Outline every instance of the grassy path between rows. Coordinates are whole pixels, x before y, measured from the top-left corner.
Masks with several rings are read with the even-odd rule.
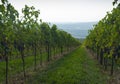
[[[56,61],[49,65],[48,66],[45,70],[41,71],[37,71],[37,73],[35,73],[32,77],[27,80],[27,83],[30,84],[107,84],[107,80],[108,76],[101,72],[99,64],[95,60],[91,58],[87,52],[84,47],[79,47],[79,48],[75,50],[67,55],[66,55],[60,59]]]

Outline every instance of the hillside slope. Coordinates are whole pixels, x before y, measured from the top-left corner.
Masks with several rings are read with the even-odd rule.
[[[69,33],[76,38],[86,38],[86,37],[88,34],[88,30],[92,29],[93,28],[93,24],[94,25],[98,22],[79,22],[77,23],[56,23],[56,25],[57,25],[59,29],[61,29]]]

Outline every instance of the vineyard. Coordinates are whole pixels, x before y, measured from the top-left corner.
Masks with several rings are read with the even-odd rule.
[[[67,51],[67,52],[73,49],[78,46],[80,45],[79,41],[74,38],[69,34],[66,32],[62,30],[58,30],[56,25],[54,25],[51,27],[50,28],[49,23],[43,22],[42,22],[41,18],[39,21],[38,17],[39,18],[40,11],[35,9],[32,5],[32,7],[27,7],[29,6],[25,5],[25,8],[22,9],[23,16],[19,18],[19,14],[15,8],[6,0],[1,0],[0,9],[0,62],[1,60],[0,67],[1,68],[0,73],[0,81],[4,80],[6,77],[6,84],[8,84],[8,80],[9,76],[18,73],[23,72],[24,78],[25,80],[26,76],[26,69],[33,65],[34,63],[34,70],[36,70],[36,65],[37,67],[38,63],[42,66],[42,64],[44,61],[48,61],[48,62],[53,59],[56,54],[63,54],[63,52]]]
[[[93,29],[89,30],[89,34],[86,38],[81,40],[77,39],[70,34],[63,30],[58,29],[57,25],[46,22],[43,22],[40,18],[40,10],[36,10],[35,6],[31,6],[25,5],[22,9],[22,15],[18,12],[12,4],[7,0],[0,0],[0,84],[37,84],[41,83],[46,84],[108,84],[106,83],[113,84],[119,84],[120,82],[120,26],[120,4],[118,0],[114,0],[113,5],[117,5],[111,12],[107,12],[107,15],[101,20],[96,24],[93,27]],[[118,80],[110,81],[117,73],[117,76]]]
[[[114,68],[117,68],[119,71],[120,65],[120,2],[117,7],[112,10],[111,12],[107,12],[107,14],[103,19],[98,22],[98,24],[94,25],[94,29],[89,31],[89,34],[86,39],[85,43],[86,47],[95,53],[96,53],[96,57],[100,63],[102,65],[103,65],[105,70],[107,70],[109,67],[110,69],[111,76],[112,74],[113,76]],[[113,4],[114,6],[117,2],[117,0],[114,1],[116,2],[113,2]]]

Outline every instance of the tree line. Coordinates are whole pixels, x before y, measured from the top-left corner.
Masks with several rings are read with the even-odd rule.
[[[86,39],[85,44],[87,48],[88,48],[97,54],[96,57],[100,63],[100,64],[104,66],[105,70],[107,70],[109,65],[110,67],[111,65],[111,69],[110,72],[112,76],[114,69],[115,65],[116,65],[120,66],[120,3],[117,4],[119,5],[110,12],[107,12],[107,15],[95,25],[93,29],[89,31],[89,34]],[[119,0],[115,0],[113,3],[114,6],[118,1]]]
[[[58,30],[57,26],[55,24],[51,26],[46,22],[42,22],[41,18],[40,20],[39,17],[40,11],[35,9],[34,5],[30,7],[26,5],[25,6],[22,10],[23,17],[20,17],[18,12],[11,3],[10,4],[8,0],[1,0],[0,5],[0,60],[6,62],[6,84],[8,84],[8,70],[9,60],[20,58],[22,61],[22,65],[24,74],[24,78],[26,76],[25,63],[25,57],[28,56],[34,56],[34,68],[36,71],[36,62],[38,54],[41,54],[41,66],[42,64],[42,53],[47,53],[47,61],[50,61],[52,58],[52,54],[53,52],[55,56],[57,50],[59,50],[62,55],[64,51],[65,50],[71,50],[71,49],[76,47],[80,44],[79,41],[74,38],[68,33],[62,30]]]

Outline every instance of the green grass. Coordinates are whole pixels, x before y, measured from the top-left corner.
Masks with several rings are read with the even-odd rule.
[[[39,71],[33,75],[30,79],[28,79],[27,83],[30,84],[107,84],[107,78],[108,76],[102,73],[100,69],[100,66],[98,66],[97,61],[96,61],[89,56],[86,51],[84,47],[81,47],[76,50],[65,56],[59,60],[58,60],[51,64],[43,71]]]
[[[22,62],[21,58],[17,59],[11,60],[9,62],[9,71],[8,74],[9,72],[9,77],[19,73],[23,72]],[[25,68],[28,69],[33,67],[34,65],[34,56],[27,56],[29,57],[25,57]],[[5,79],[5,62],[3,61],[4,62],[0,62],[0,82],[4,81]],[[42,56],[42,61],[46,61],[47,59],[47,55],[45,52]],[[37,64],[40,64],[40,56],[37,56]]]
[[[9,70],[8,73],[10,79],[12,75],[13,76],[22,72],[23,72],[22,62],[21,58],[17,58],[19,59],[10,60],[9,63]],[[27,56],[29,57],[25,57],[25,67],[27,71],[26,72],[27,74],[28,70],[29,69],[33,69],[34,65],[34,56]],[[4,81],[5,79],[5,61],[1,62],[0,63],[0,83]],[[47,61],[47,53],[43,53],[42,56],[42,60],[43,62]],[[37,55],[37,65],[39,65],[41,60],[40,58],[40,54],[38,57]],[[57,49],[56,53],[54,54],[57,54],[61,52]],[[52,54],[53,56],[53,51]]]

